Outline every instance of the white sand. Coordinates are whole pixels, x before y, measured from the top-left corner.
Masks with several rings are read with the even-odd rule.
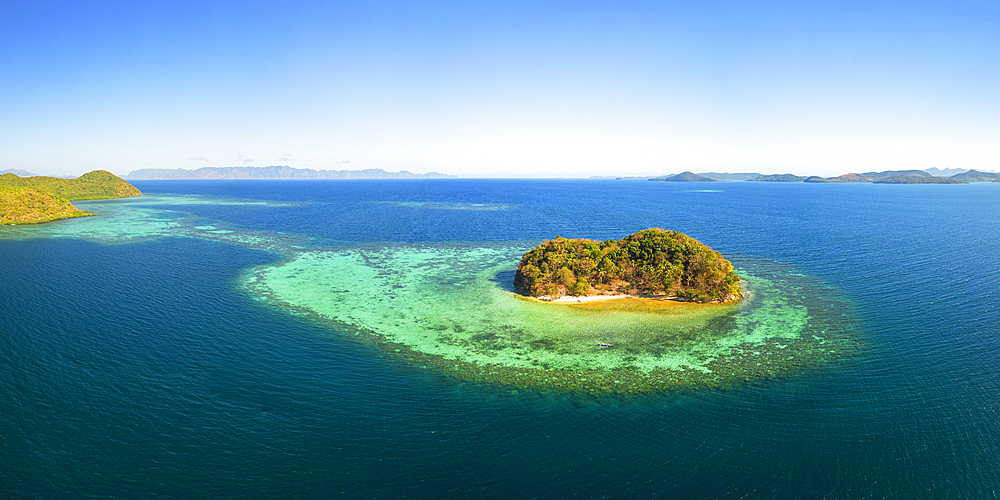
[[[632,298],[650,298],[671,300],[675,300],[676,296],[650,295],[631,295],[622,294],[618,295],[605,295],[583,296],[561,296],[557,298],[543,297],[539,297],[540,300],[555,303],[578,303],[599,301]]]

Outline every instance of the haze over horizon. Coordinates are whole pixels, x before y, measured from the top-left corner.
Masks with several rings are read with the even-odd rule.
[[[40,2],[0,3],[0,170],[19,169],[46,175],[77,175],[99,168],[124,176],[134,169],[288,165],[296,168],[438,172],[466,177],[588,177],[594,175],[645,176],[692,172],[750,172],[832,176],[850,172],[938,168],[1000,170],[1000,4],[993,2],[825,2],[804,4],[788,2],[572,2],[466,2],[366,4],[343,2],[90,2]]]

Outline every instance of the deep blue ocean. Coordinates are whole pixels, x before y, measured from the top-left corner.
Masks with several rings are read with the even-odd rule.
[[[784,263],[829,285],[855,304],[858,348],[849,358],[827,365],[732,387],[623,396],[520,390],[447,377],[347,337],[333,327],[260,301],[237,284],[246,269],[282,260],[278,253],[203,238],[163,237],[111,243],[72,237],[12,237],[0,237],[0,498],[996,498],[1000,493],[1000,184],[916,185],[444,179],[407,181],[135,181],[141,191],[287,203],[192,204],[184,208],[185,216],[235,230],[303,235],[311,244],[335,246],[372,242],[539,242],[556,236],[615,239],[651,226],[683,231],[728,256],[756,256]],[[106,202],[79,202],[81,208],[100,212]]]

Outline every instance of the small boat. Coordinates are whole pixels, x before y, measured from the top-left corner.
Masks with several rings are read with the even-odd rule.
[[[597,346],[603,348],[610,348],[615,346],[613,344],[605,343],[597,343]]]

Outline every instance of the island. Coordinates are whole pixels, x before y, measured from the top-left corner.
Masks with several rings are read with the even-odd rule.
[[[934,177],[932,175],[924,171],[911,169],[912,170],[890,170],[878,172],[867,172],[859,175],[869,178],[873,181],[877,181],[889,179],[900,178],[931,177]]]
[[[873,182],[873,179],[863,174],[853,173],[848,173],[837,177],[825,178],[818,176],[810,176],[805,179],[804,182],[809,183],[852,183]]]
[[[737,301],[742,298],[740,279],[730,262],[708,246],[680,232],[651,228],[633,234],[619,240],[596,241],[587,239],[571,239],[556,237],[525,253],[515,271],[514,289],[522,294],[548,301],[558,301],[569,296],[580,298],[653,297],[705,303],[721,303]]]
[[[780,174],[766,175],[758,173],[739,173],[735,174],[711,172],[697,174],[686,172],[670,176],[666,175],[638,178],[627,178],[617,177],[617,179],[644,179],[658,181],[686,181],[691,182],[724,181],[794,182],[817,183],[868,183],[891,184],[965,184],[971,182],[1000,182],[1000,172],[969,170],[957,168],[930,168],[925,170],[890,170],[878,172],[849,173],[834,177],[802,176],[791,174]],[[595,180],[603,177],[594,176]]]
[[[659,177],[648,179],[651,181],[684,182],[717,182],[716,179],[711,178],[695,174],[689,171],[686,171],[679,174],[663,177]]]
[[[45,176],[23,177],[10,173],[0,175],[0,224],[29,224],[47,222],[60,219],[98,215],[77,208],[69,202],[77,200],[112,199],[142,195],[138,189],[122,179],[104,170],[96,170],[83,175],[75,179],[67,179]]]
[[[698,175],[719,181],[745,181],[764,175],[759,173],[731,173],[709,172],[697,174]]]
[[[803,182],[808,177],[787,173],[785,174],[780,174],[764,175],[747,180],[749,181],[774,182]]]
[[[1000,174],[993,172],[982,172],[974,169],[951,176],[952,179],[968,182],[996,182],[1000,181]]]
[[[918,175],[908,174],[904,175],[883,178],[873,181],[876,184],[964,184],[968,182],[952,178],[934,177],[929,175]]]

